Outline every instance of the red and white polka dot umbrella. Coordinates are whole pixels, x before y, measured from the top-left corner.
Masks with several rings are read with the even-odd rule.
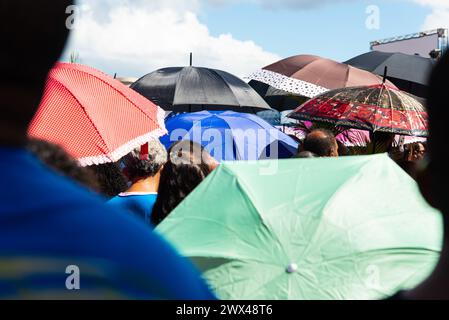
[[[117,161],[135,148],[140,146],[154,138],[158,138],[166,133],[164,122],[164,111],[150,101],[113,78],[93,68],[76,64],[59,63],[50,72],[41,104],[29,128],[29,133],[31,137],[49,141],[61,146],[84,166],[95,165]]]

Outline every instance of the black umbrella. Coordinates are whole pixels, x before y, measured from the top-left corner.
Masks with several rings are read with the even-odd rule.
[[[293,94],[283,90],[277,89],[269,85],[259,81],[255,80],[250,80],[249,84],[267,103],[270,107],[282,112],[282,111],[293,110],[308,100],[309,98]]]
[[[231,110],[241,112],[250,112],[254,113],[263,110],[271,109],[261,97],[245,82],[232,74],[219,70],[205,68],[189,67],[172,67],[158,70],[143,77],[134,83],[131,88],[163,108],[168,111],[181,112],[192,112],[206,110]]]
[[[373,51],[356,57],[345,62],[347,64],[380,75],[384,74],[385,67],[388,67],[388,74],[387,78],[396,85],[399,89],[420,97],[427,97],[428,84],[429,76],[435,64],[435,60],[415,55],[409,55],[401,53],[392,53]]]

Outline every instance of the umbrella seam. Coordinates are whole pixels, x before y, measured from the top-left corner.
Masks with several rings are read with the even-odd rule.
[[[220,79],[220,81],[224,83],[224,84],[232,94],[233,97],[238,105],[238,107],[245,107],[239,103],[241,102],[237,99],[235,92],[231,89],[230,85],[225,81],[225,80],[216,70],[212,69],[211,69],[214,74]]]

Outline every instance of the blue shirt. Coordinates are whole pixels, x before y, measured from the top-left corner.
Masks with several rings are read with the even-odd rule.
[[[127,210],[131,212],[151,225],[151,216],[153,208],[157,198],[157,193],[127,193],[125,192],[111,199],[108,203],[114,206],[123,210]]]
[[[0,148],[0,242],[0,298],[14,299],[29,298],[88,298],[173,299],[206,300],[215,298],[190,261],[181,257],[162,239],[135,217],[105,204],[102,199],[43,166],[37,159],[22,149]]]

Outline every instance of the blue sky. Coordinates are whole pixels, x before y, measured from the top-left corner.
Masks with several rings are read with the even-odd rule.
[[[390,0],[376,1],[356,1],[349,3],[336,3],[306,10],[279,9],[275,10],[252,4],[236,4],[218,7],[210,6],[200,15],[200,19],[208,26],[212,34],[230,33],[237,38],[243,40],[252,40],[267,50],[283,57],[304,53],[316,54],[340,61],[344,61],[358,54],[368,51],[370,41],[421,31],[425,18],[432,12],[431,8],[426,8],[408,1],[394,1]],[[381,22],[379,30],[369,30],[364,26],[367,18],[366,7],[373,4],[379,6]]]
[[[79,62],[93,66],[107,73],[137,77],[163,67],[184,65],[188,63],[188,53],[193,50],[195,65],[217,68],[228,71],[242,77],[282,58],[298,54],[314,54],[340,61],[346,60],[369,50],[370,41],[441,27],[449,27],[449,0],[227,0],[79,0],[80,12],[67,54],[75,51],[79,56]],[[373,5],[379,9],[379,29],[366,28],[367,7]]]

